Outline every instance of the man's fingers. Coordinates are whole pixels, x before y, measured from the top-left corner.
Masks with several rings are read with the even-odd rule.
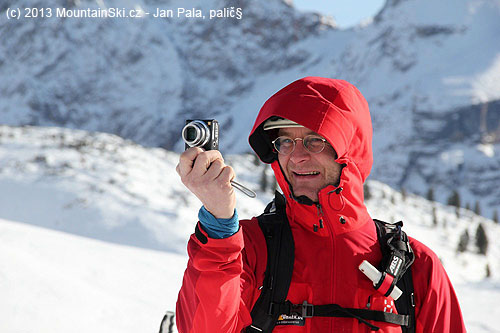
[[[203,149],[196,147],[192,147],[194,148],[190,148],[181,154],[179,160],[179,164],[178,164],[176,169],[178,173],[181,177],[183,177],[190,173],[193,167],[193,164],[197,157],[197,156],[203,152]]]
[[[194,194],[198,197],[203,204],[215,217],[222,218],[229,218],[234,212],[236,201],[234,190],[230,183],[235,176],[233,169],[225,164],[220,152],[216,150],[205,151],[199,148],[190,148],[181,154],[176,170],[180,177],[183,184]]]
[[[192,176],[201,176],[205,174],[211,165],[214,161],[219,160],[223,163],[224,161],[220,152],[216,150],[211,150],[198,154],[195,160],[192,169]]]
[[[221,172],[218,177],[219,181],[226,183],[228,183],[235,178],[235,174],[234,169],[230,166],[224,166]]]
[[[209,180],[213,180],[217,178],[221,173],[225,165],[223,161],[219,159],[217,159],[211,163],[209,168],[205,175],[205,177]]]
[[[203,177],[209,181],[215,181],[220,187],[224,187],[229,185],[230,181],[235,178],[235,173],[232,167],[225,165],[221,160],[215,160],[211,165],[205,176]]]

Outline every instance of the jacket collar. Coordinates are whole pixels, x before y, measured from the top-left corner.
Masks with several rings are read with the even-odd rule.
[[[356,171],[352,164],[348,164],[343,168],[339,186],[329,185],[318,192],[319,203],[307,202],[301,202],[294,197],[277,161],[274,161],[271,165],[275,173],[277,181],[286,199],[287,213],[290,223],[299,225],[306,229],[324,236],[329,235],[329,229],[336,235],[353,231],[360,228],[367,222],[371,220],[363,201],[362,184],[356,186]]]

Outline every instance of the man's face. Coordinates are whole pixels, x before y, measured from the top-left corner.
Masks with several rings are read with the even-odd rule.
[[[305,149],[302,140],[297,140],[294,151],[288,155],[278,154],[278,160],[285,174],[285,176],[291,185],[295,196],[306,196],[314,202],[318,202],[318,191],[330,184],[335,185],[339,183],[342,168],[341,164],[335,162],[336,157],[336,153],[331,145],[326,144],[324,150],[319,153],[311,153]],[[308,135],[320,135],[304,127],[287,127],[279,130],[278,135],[293,138],[303,138]]]

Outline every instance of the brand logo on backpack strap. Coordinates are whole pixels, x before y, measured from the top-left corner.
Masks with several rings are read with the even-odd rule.
[[[389,269],[390,269],[390,274],[394,276],[396,276],[398,273],[400,269],[402,263],[402,259],[396,256],[393,256]]]
[[[276,325],[281,325],[300,326],[304,326],[305,324],[305,320],[301,315],[294,313],[293,313],[289,315],[285,314],[280,315],[278,318]]]

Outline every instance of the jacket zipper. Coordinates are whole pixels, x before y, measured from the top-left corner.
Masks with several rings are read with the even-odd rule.
[[[318,216],[319,218],[319,228],[323,229],[324,227],[324,216],[321,204],[319,203],[317,204],[316,204]],[[318,230],[318,225],[315,224],[314,227],[314,231],[317,232]]]
[[[328,231],[331,243],[331,252],[330,250],[331,256],[331,302],[333,305],[335,298],[335,259],[334,238],[334,234],[333,227],[328,219],[328,217],[324,215],[322,208],[321,201],[322,197],[319,193],[318,198],[318,205],[317,203],[318,210],[318,214],[320,225],[324,226],[325,220],[326,222]],[[333,330],[333,326],[331,326],[330,329]],[[330,324],[333,325],[333,323]]]

